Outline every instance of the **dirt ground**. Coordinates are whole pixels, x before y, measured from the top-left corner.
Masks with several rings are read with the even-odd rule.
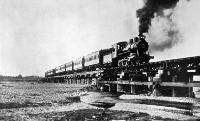
[[[153,120],[189,120],[189,119],[193,120],[198,119],[198,117],[190,114],[186,114],[182,113],[178,109],[172,108],[163,108],[166,110],[161,110],[160,106],[155,106],[142,104],[126,103],[127,102],[122,100],[109,109],[105,109],[91,105],[85,102],[81,102],[80,95],[85,94],[85,91],[76,91],[83,88],[88,85],[71,85],[55,83],[42,83],[20,82],[0,82],[0,120],[2,121],[6,120],[17,121],[44,121],[48,120],[57,121],[100,121],[107,120],[105,121],[116,120],[125,121],[146,120],[144,121]],[[100,94],[99,98],[106,99],[113,98],[109,96],[102,97]]]

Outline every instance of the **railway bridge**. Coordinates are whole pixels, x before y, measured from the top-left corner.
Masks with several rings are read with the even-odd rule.
[[[142,94],[140,93],[159,95],[161,94],[165,96],[180,97],[194,97],[193,88],[196,87],[200,87],[200,80],[194,80],[194,77],[200,76],[200,56],[195,56],[193,57],[182,58],[153,62],[136,65],[117,67],[112,67],[108,65],[101,68],[95,69],[95,68],[88,71],[83,69],[76,72],[50,77],[45,78],[48,82],[52,82],[72,84],[82,84],[95,85],[100,88],[101,86],[106,91],[117,93]],[[104,76],[110,74],[117,75],[117,78],[112,78],[112,76],[108,78]]]
[[[126,72],[130,73],[129,70],[133,74],[131,79],[129,80],[124,80],[123,76],[117,80],[112,81],[108,80],[105,80],[99,81],[99,84],[103,86],[107,91],[116,92],[122,92],[134,94],[139,93],[138,90],[140,91],[140,88],[144,88],[143,92],[146,88],[151,88],[153,91],[149,93],[154,93],[154,95],[158,95],[161,94],[166,96],[179,97],[194,97],[193,88],[196,87],[200,87],[200,80],[194,80],[194,77],[199,76],[200,76],[200,59],[199,55],[194,57],[183,58],[168,60],[155,62],[151,62],[146,64],[134,66],[117,68],[108,69],[107,71],[114,73],[118,70],[118,74],[122,69],[123,71],[121,72]]]

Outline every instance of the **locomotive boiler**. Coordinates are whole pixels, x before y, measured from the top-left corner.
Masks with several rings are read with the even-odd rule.
[[[130,39],[129,42],[125,42],[127,41],[117,43],[114,45],[113,46],[113,47],[115,51],[113,53],[113,63],[116,63],[113,65],[122,66],[135,65],[139,64],[148,63],[151,58],[153,58],[153,57],[149,55],[148,51],[149,47],[148,43],[145,39],[145,36],[141,35],[140,36],[133,38],[135,39]]]

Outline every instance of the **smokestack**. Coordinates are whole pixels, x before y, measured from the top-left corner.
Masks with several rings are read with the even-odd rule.
[[[143,33],[147,33],[149,29],[149,28],[151,25],[151,21],[154,17],[155,16],[162,16],[164,15],[163,11],[166,9],[174,8],[179,0],[144,0],[144,4],[143,8],[137,10],[136,13],[136,14],[139,19],[139,35],[142,35]]]

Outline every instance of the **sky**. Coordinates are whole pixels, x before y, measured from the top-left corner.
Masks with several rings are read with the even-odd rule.
[[[136,16],[136,10],[143,6],[143,0],[11,0],[0,0],[0,75],[17,75],[22,74],[22,76],[35,75],[44,76],[44,72],[60,65],[98,50],[110,47],[114,43],[122,41],[127,41],[131,38],[138,35],[138,19]],[[190,0],[192,1],[181,0],[177,5],[172,16],[176,27],[179,31],[180,41],[175,42],[172,47],[161,50],[153,51],[149,53],[155,57],[153,61],[177,58],[182,57],[196,56],[200,55],[199,39],[200,27],[200,16],[197,11],[200,11],[200,0]],[[151,44],[161,43],[166,40],[161,38],[165,36],[162,30],[168,27],[168,23],[161,18],[156,17],[152,22],[152,26],[147,37],[151,49]]]

